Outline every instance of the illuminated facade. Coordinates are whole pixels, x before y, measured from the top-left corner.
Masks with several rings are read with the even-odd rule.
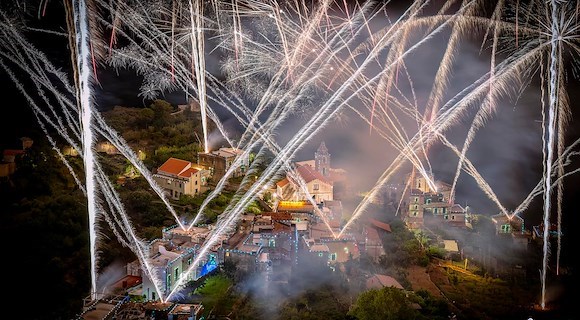
[[[169,196],[174,199],[179,199],[181,195],[188,195],[195,196],[205,191],[206,180],[203,175],[203,171],[201,168],[194,166],[191,162],[174,158],[170,158],[161,166],[157,170],[153,177],[157,184],[164,189]]]

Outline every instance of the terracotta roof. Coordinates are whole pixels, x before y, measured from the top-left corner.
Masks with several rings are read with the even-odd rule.
[[[401,289],[403,289],[402,285],[395,279],[392,277],[385,275],[378,274],[374,274],[373,276],[368,279],[367,280],[366,285],[368,289],[374,288],[379,289],[385,287],[393,287]]]
[[[291,227],[285,224],[281,223],[277,221],[274,221],[274,227],[273,232],[275,233],[290,232],[292,231]]]
[[[275,184],[277,184],[277,186],[282,187],[283,187],[289,183],[290,181],[286,178],[283,179]]]
[[[184,177],[189,177],[199,171],[198,169],[193,168],[189,168],[179,173],[179,176]]]
[[[169,158],[165,163],[158,168],[158,172],[161,172],[178,176],[183,177],[189,177],[200,170],[191,167],[192,163],[191,162],[175,158]]]
[[[390,225],[386,223],[379,221],[375,219],[370,219],[370,223],[374,226],[388,232],[392,232]]]
[[[3,155],[10,156],[20,155],[25,153],[25,151],[24,150],[12,149],[6,149],[3,151]]]
[[[273,221],[286,220],[292,220],[293,218],[292,214],[291,214],[287,212],[272,212],[270,213],[265,213],[261,215],[264,216],[271,216],[271,218]]]
[[[297,170],[300,175],[304,180],[307,183],[317,179],[325,183],[330,184],[328,180],[318,172],[314,170],[311,166],[307,165],[305,165],[297,167]]]

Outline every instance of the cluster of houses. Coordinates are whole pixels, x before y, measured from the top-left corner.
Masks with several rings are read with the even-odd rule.
[[[143,279],[130,288],[124,287],[130,295],[141,297],[146,301],[159,303],[159,291],[166,295],[182,284],[205,276],[226,261],[235,262],[237,269],[261,276],[264,291],[287,284],[293,271],[302,271],[300,260],[314,261],[333,269],[339,268],[347,261],[359,258],[362,253],[376,260],[385,253],[381,239],[381,233],[392,232],[388,224],[371,218],[362,228],[362,233],[346,234],[339,237],[343,212],[340,192],[335,193],[335,183],[342,186],[336,189],[346,191],[346,170],[330,168],[330,155],[323,142],[316,152],[314,160],[296,163],[296,169],[278,182],[275,189],[276,201],[272,211],[259,214],[241,214],[235,227],[227,233],[221,234],[213,246],[200,255],[203,244],[213,235],[213,225],[194,226],[188,231],[176,226],[163,229],[162,238],[151,241],[148,246],[149,255],[148,266],[144,267],[138,259],[127,265],[127,277],[135,277]],[[226,154],[232,150],[225,149],[209,154],[203,154],[197,164],[178,159],[171,158],[158,168],[154,177],[159,184],[171,197],[176,198],[183,194],[197,194],[207,187],[207,180],[219,176],[229,169],[237,157]],[[384,286],[402,287],[395,279],[386,275],[371,275],[367,282],[369,289]],[[154,282],[142,271],[147,267],[160,281]],[[243,153],[232,152],[238,156]]]
[[[128,309],[127,301],[98,302],[110,313],[121,304],[126,312],[176,314],[192,318],[201,315],[202,305],[162,304],[157,293],[168,294],[181,284],[208,275],[226,260],[234,261],[239,269],[259,275],[264,279],[265,288],[287,284],[293,271],[298,268],[301,257],[327,265],[331,269],[340,268],[343,263],[364,255],[376,261],[385,253],[381,236],[392,231],[389,224],[373,219],[367,219],[360,225],[359,232],[340,234],[343,221],[342,200],[349,196],[348,174],[345,169],[331,167],[331,154],[323,141],[314,154],[314,159],[294,163],[294,169],[290,171],[270,189],[275,205],[260,214],[241,214],[235,227],[227,233],[221,234],[213,246],[200,257],[200,252],[208,237],[213,236],[213,225],[201,225],[185,230],[176,226],[164,229],[161,238],[151,241],[147,248],[149,255],[146,266],[139,259],[127,265],[127,277],[120,288],[149,302]],[[410,174],[404,184],[392,184],[384,187],[384,201],[398,204],[402,219],[410,230],[421,230],[433,223],[443,224],[458,229],[471,230],[473,217],[470,207],[455,203],[449,185],[440,181],[431,182],[422,176]],[[250,165],[249,156],[241,150],[232,148],[222,148],[206,153],[199,153],[196,162],[171,157],[155,170],[153,178],[171,199],[178,199],[183,195],[197,196],[211,188],[211,182],[217,182],[228,172],[234,177],[244,176]],[[531,232],[525,229],[521,216],[501,213],[491,217],[498,236],[510,236],[515,242],[524,245],[532,239],[543,237],[543,226],[535,226]],[[0,167],[0,176],[7,176],[14,172],[17,158],[32,146],[32,139],[22,138],[22,150],[3,150],[3,160]],[[367,282],[368,287],[385,286],[401,287],[393,278],[385,275],[371,275]],[[115,154],[119,152],[109,143],[98,143],[97,152]],[[447,250],[456,252],[460,250],[455,240],[441,240]],[[145,275],[144,268],[149,269],[159,281],[154,282]],[[94,305],[86,308],[86,314],[100,310]],[[64,155],[77,156],[75,150],[63,150]],[[556,232],[550,228],[550,237]]]
[[[298,266],[299,257],[308,257],[334,269],[350,259],[357,259],[363,252],[376,261],[384,253],[380,233],[391,232],[389,224],[372,219],[364,226],[361,234],[346,234],[339,237],[343,212],[341,198],[347,188],[346,170],[331,168],[330,155],[323,141],[315,154],[315,159],[296,163],[296,170],[290,172],[276,184],[274,210],[258,214],[241,214],[235,228],[228,233],[221,234],[213,247],[205,252],[203,258],[197,258],[202,246],[212,233],[213,225],[197,226],[185,231],[177,226],[164,229],[162,238],[149,243],[150,268],[163,283],[154,283],[144,275],[137,260],[127,266],[127,273],[133,276],[143,276],[143,282],[131,290],[131,294],[153,301],[158,299],[157,289],[166,294],[182,283],[202,277],[216,268],[221,263],[228,260],[235,262],[238,269],[262,274],[265,286],[287,283],[293,269]],[[200,153],[198,164],[172,157],[159,167],[154,175],[155,180],[174,200],[183,194],[195,195],[206,190],[209,179],[221,178],[243,152],[229,148],[222,148],[211,153]],[[234,175],[242,175],[249,164],[247,159],[242,159],[242,165]],[[196,259],[200,260],[192,269],[191,265]]]

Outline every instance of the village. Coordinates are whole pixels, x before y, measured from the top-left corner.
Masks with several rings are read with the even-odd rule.
[[[331,167],[331,156],[323,141],[314,154],[314,159],[296,162],[294,171],[263,192],[257,200],[262,209],[260,213],[241,212],[235,229],[221,235],[218,243],[211,248],[194,268],[190,268],[208,237],[212,234],[213,224],[199,224],[188,230],[174,226],[163,228],[162,237],[150,241],[147,249],[154,272],[161,281],[160,285],[147,277],[138,259],[125,265],[126,274],[115,282],[95,301],[88,298],[79,319],[133,319],[132,317],[148,316],[157,319],[201,319],[204,309],[201,302],[186,301],[182,303],[161,302],[158,289],[165,295],[184,283],[203,279],[217,270],[225,263],[234,263],[237,269],[254,275],[262,279],[259,290],[266,294],[287,285],[293,273],[304,272],[303,261],[314,262],[328,266],[329,271],[344,270],[346,263],[363,257],[375,262],[389,254],[383,246],[385,235],[392,232],[386,215],[361,218],[348,232],[340,233],[349,216],[341,203],[352,195],[347,170]],[[376,205],[400,217],[408,230],[412,231],[422,245],[440,249],[441,258],[451,261],[464,261],[482,264],[497,275],[506,270],[513,274],[513,270],[522,266],[512,262],[505,263],[474,244],[479,240],[464,240],[475,236],[473,224],[476,216],[469,206],[464,207],[454,201],[448,184],[437,180],[431,181],[411,171],[400,184],[385,185],[380,196],[375,201]],[[199,152],[197,163],[171,157],[154,171],[154,180],[161,186],[168,197],[175,200],[184,195],[196,196],[208,191],[226,174],[237,158],[243,156],[243,151],[230,148],[221,148],[208,153]],[[524,255],[530,244],[542,237],[542,226],[535,226],[529,231],[524,226],[524,220],[516,214],[513,219],[500,212],[491,216],[495,235],[504,246],[506,255],[514,252]],[[387,287],[404,288],[392,275],[376,273],[364,274],[367,289]],[[15,159],[33,144],[29,138],[23,138],[23,150],[3,150],[2,176],[7,176],[15,171]],[[243,177],[251,159],[245,157],[231,177]],[[110,155],[116,153],[114,147],[107,143],[96,146],[99,152]]]

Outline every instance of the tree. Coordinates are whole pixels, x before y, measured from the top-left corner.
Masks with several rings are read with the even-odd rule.
[[[395,320],[416,319],[421,318],[421,314],[417,310],[413,308],[411,302],[407,297],[404,291],[391,287],[385,287],[379,290],[374,289],[361,293],[353,306],[349,312],[349,315],[353,316],[357,319],[364,320]]]
[[[204,306],[205,312],[207,315],[212,314],[221,314],[231,307],[232,301],[230,290],[233,284],[231,280],[227,276],[221,275],[216,275],[206,279],[202,286],[197,288],[194,293],[202,296],[202,302]]]
[[[157,99],[152,103],[150,107],[154,112],[154,116],[153,125],[158,129],[163,127],[167,125],[170,118],[170,115],[173,110],[173,106],[168,102],[163,100]]]

